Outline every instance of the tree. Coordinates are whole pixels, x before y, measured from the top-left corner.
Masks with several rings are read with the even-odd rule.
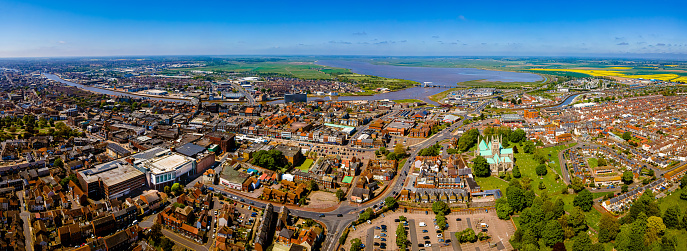
[[[397,153],[391,152],[386,155],[386,159],[391,160],[398,160],[399,157],[395,154]]]
[[[160,240],[162,236],[163,236],[161,231],[162,229],[162,228],[161,224],[157,223],[151,227],[150,236],[151,240],[155,243],[157,244],[160,243]]]
[[[509,186],[506,190],[506,195],[508,204],[509,204],[512,209],[512,211],[517,212],[523,209],[524,194],[523,193],[521,188],[514,186]]]
[[[665,235],[664,235],[661,240],[661,251],[673,251],[677,250],[677,240],[675,235],[669,237]]]
[[[183,187],[178,183],[174,183],[171,188],[171,191],[177,196],[181,194],[182,192],[183,194]]]
[[[64,164],[61,158],[57,157],[59,158],[56,158],[53,164],[56,167],[63,168],[64,166]]]
[[[79,182],[75,174],[71,174],[61,180],[60,183],[60,184],[62,187],[66,187],[68,185],[69,181],[73,181],[75,184],[79,184]]]
[[[366,221],[370,219],[374,214],[374,213],[373,209],[369,208],[367,208],[364,212],[359,215],[359,219],[363,221]]]
[[[398,224],[396,231],[396,243],[397,245],[401,250],[405,250],[405,248],[408,242],[407,237],[407,233],[404,226],[402,224]]]
[[[477,236],[476,236],[474,231],[472,228],[468,228],[464,230],[456,233],[456,237],[459,241],[461,243],[471,242],[475,242],[477,240]]]
[[[622,135],[622,139],[627,140],[625,141],[629,141],[632,137],[632,134],[629,132],[624,132]]]
[[[310,180],[309,182],[308,180],[307,186],[308,190],[313,191],[317,191],[319,188],[317,182],[314,180]]]
[[[547,174],[547,170],[546,165],[542,164],[541,164],[537,166],[535,172],[536,170],[537,175],[542,176],[546,175]]]
[[[398,206],[397,201],[395,197],[390,196],[386,198],[385,199],[384,201],[387,208],[392,209],[396,208]]]
[[[521,173],[518,166],[516,165],[515,165],[512,172],[514,178],[519,178],[521,177]]]
[[[593,195],[586,189],[585,189],[578,193],[574,199],[573,204],[575,206],[579,206],[583,211],[588,212],[590,211],[593,205]]]
[[[341,189],[337,189],[336,194],[336,196],[339,201],[343,201],[345,198],[345,194]]]
[[[402,158],[406,156],[406,151],[404,145],[401,143],[399,143],[394,146],[394,153],[400,158]]]
[[[680,199],[685,200],[687,200],[687,191],[682,191],[680,195]]]
[[[435,219],[436,219],[436,223],[440,230],[445,230],[447,227],[447,220],[444,214],[436,214]]]
[[[356,239],[351,240],[351,246],[350,251],[361,251],[362,249],[362,243],[360,239],[358,238],[354,238]]]
[[[620,231],[620,225],[618,221],[615,217],[605,214],[603,214],[598,225],[600,229],[599,234],[599,241],[604,243],[609,242],[615,240],[617,236]]]
[[[625,193],[629,191],[629,189],[628,185],[624,184],[621,186],[621,193]]]
[[[668,208],[664,213],[662,218],[664,223],[667,228],[674,229],[680,229],[680,215],[682,214],[680,209],[678,205],[674,205],[674,206]]]
[[[573,177],[571,181],[570,188],[571,188],[576,192],[578,192],[584,189],[584,183],[579,177],[575,176],[576,177]]]
[[[559,242],[565,241],[564,240],[564,233],[562,228],[559,222],[555,220],[549,220],[546,224],[542,233],[542,238],[545,244],[545,245],[550,247]]]
[[[289,163],[286,158],[281,151],[273,149],[268,151],[262,150],[255,152],[251,161],[251,164],[272,170],[275,170],[286,167],[290,164]]]
[[[531,141],[525,141],[523,149],[525,153],[529,153],[530,154],[534,153],[535,146],[533,142]]]
[[[599,158],[597,162],[597,165],[600,166],[606,166],[607,164],[607,163],[606,159],[602,157],[603,158]]]
[[[646,228],[645,239],[645,243],[647,246],[650,245],[659,240],[661,235],[662,235],[666,228],[666,226],[661,218],[656,216],[652,216],[647,219]]]
[[[161,247],[163,251],[172,251],[174,246],[175,246],[175,243],[167,238],[168,237],[163,237],[162,239],[161,237],[160,247]]]
[[[634,176],[632,172],[633,171],[625,171],[622,176],[622,180],[624,183],[629,185],[629,184],[633,183],[633,180]]]
[[[445,202],[441,201],[435,201],[432,205],[432,211],[436,214],[441,214],[445,215],[450,212],[450,208],[449,207]]]
[[[489,165],[484,157],[480,156],[477,156],[473,161],[474,165],[474,169],[475,176],[482,177],[487,177],[490,175],[491,171]]]
[[[523,129],[517,129],[511,133],[510,134],[508,138],[508,140],[514,143],[518,143],[521,142],[526,139],[526,134]]]
[[[685,188],[683,187],[687,186],[687,175],[683,175],[683,176],[680,181],[680,188]]]
[[[589,251],[591,248],[592,243],[590,238],[588,234],[586,233],[582,233],[575,237],[573,244],[573,251]]]
[[[538,188],[541,190],[547,189],[546,188],[546,187],[544,183],[542,182],[544,181],[540,181],[539,184]]]
[[[163,192],[169,195],[171,190],[171,187],[167,185],[167,186],[164,187]]]
[[[510,219],[510,215],[514,212],[513,211],[506,198],[503,197],[496,200],[495,204],[497,215],[499,219],[506,220]]]

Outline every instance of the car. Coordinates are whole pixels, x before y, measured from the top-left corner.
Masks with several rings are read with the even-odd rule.
[[[382,230],[383,229],[387,229],[387,226],[385,225],[381,225]]]
[[[381,238],[381,241],[386,242],[386,238]]]
[[[377,239],[382,238],[378,235],[374,235],[374,239]]]
[[[424,244],[420,243],[419,245],[418,243],[418,247],[424,247]]]
[[[375,230],[379,230],[382,229],[378,226],[375,226],[374,228]]]
[[[363,248],[366,246],[363,244],[361,244],[360,247]]]
[[[428,236],[423,236],[423,239],[427,240],[431,238]]]
[[[254,201],[253,203],[251,200],[250,205],[254,205]]]
[[[422,233],[428,233],[428,230],[424,229],[423,231],[422,229]]]
[[[374,246],[378,246],[381,245],[377,242],[374,242],[373,245]]]
[[[463,219],[460,218],[456,218],[456,221],[461,221]]]
[[[400,222],[400,219],[395,219],[394,222]]]
[[[241,197],[240,202],[244,202],[246,201],[242,198]]]
[[[436,236],[439,238],[443,238],[443,233],[442,235],[441,233]]]
[[[432,245],[428,243],[429,244],[425,244],[425,247],[431,247]]]
[[[439,242],[444,242],[444,239],[439,239]]]
[[[383,237],[387,237],[387,234],[386,233],[382,233],[381,236]]]
[[[337,217],[343,217],[343,214],[337,214]]]
[[[216,209],[214,212],[214,215],[218,215],[218,211]]]
[[[369,220],[366,221],[368,222],[366,223],[371,224],[371,221]]]
[[[420,227],[424,227],[427,226],[425,222],[420,222],[419,225]]]

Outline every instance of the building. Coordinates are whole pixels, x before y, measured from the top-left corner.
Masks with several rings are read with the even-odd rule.
[[[145,186],[145,175],[127,162],[116,160],[99,165],[94,168],[80,171],[78,173],[78,178],[83,190],[88,192],[89,197],[93,196],[97,198],[101,196],[108,199],[113,199],[121,197],[134,191],[143,189]]]
[[[225,166],[219,176],[219,184],[228,187],[228,188],[240,191],[244,191],[243,185],[250,176],[248,174],[236,171],[240,168],[240,164],[236,162],[236,164],[232,166],[226,165]]]
[[[256,251],[265,251],[270,244],[271,240],[273,236],[271,234],[270,236],[272,223],[274,217],[273,214],[274,214],[273,205],[269,202],[265,207],[262,217],[260,221],[260,225],[256,229],[254,241],[254,247]]]
[[[191,175],[195,174],[196,168],[196,160],[176,152],[169,152],[163,155],[146,160],[141,164],[148,172],[148,182],[151,188],[158,190],[162,190],[166,186],[171,186],[172,184],[177,182],[186,183]]]
[[[492,173],[498,173],[506,171],[513,168],[514,162],[514,157],[513,148],[504,148],[501,143],[501,137],[493,137],[491,140],[487,139],[485,140],[484,138],[479,141],[478,149],[475,150],[475,156],[481,156],[485,158],[489,164],[491,169]]]
[[[195,173],[202,173],[210,167],[215,164],[215,153],[211,152],[207,149],[201,146],[191,143],[187,143],[175,149],[175,151],[185,156],[196,159],[196,168]]]
[[[284,94],[284,103],[288,103],[293,102],[295,103],[300,102],[307,102],[307,94],[297,94],[293,93],[295,94]]]
[[[274,149],[280,151],[286,158],[290,164],[294,165],[300,163],[300,162],[303,158],[300,147],[289,146],[283,145],[279,145],[274,148]]]
[[[117,144],[113,143],[109,143],[106,148],[106,153],[112,157],[115,158],[120,158],[125,157],[131,155],[130,151]]]
[[[168,92],[163,90],[146,90],[145,93],[149,95],[152,95],[163,96],[168,94]]]

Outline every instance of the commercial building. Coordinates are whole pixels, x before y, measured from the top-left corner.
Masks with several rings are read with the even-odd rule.
[[[85,170],[78,172],[78,178],[83,190],[87,192],[89,197],[96,198],[103,197],[109,199],[113,199],[118,198],[145,187],[145,175],[129,163],[121,160],[117,160],[99,165],[94,168]]]
[[[284,103],[288,103],[292,102],[296,103],[297,102],[307,102],[307,94],[285,94],[284,97]]]
[[[195,174],[196,167],[196,163],[195,159],[183,155],[175,152],[169,152],[163,155],[146,160],[142,164],[149,173],[147,178],[151,188],[159,190],[164,189],[164,187],[168,185],[170,186],[174,183],[179,182],[185,183],[187,180],[189,175]]]

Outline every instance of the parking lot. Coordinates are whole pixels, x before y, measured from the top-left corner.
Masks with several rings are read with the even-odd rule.
[[[447,216],[448,229],[442,231],[437,229],[434,220],[434,215],[430,209],[427,213],[423,211],[412,213],[402,213],[402,209],[397,212],[391,212],[368,223],[364,223],[356,227],[356,231],[351,231],[343,249],[350,250],[350,241],[355,238],[359,238],[364,245],[366,251],[381,250],[398,250],[395,241],[395,231],[400,222],[394,222],[402,215],[408,218],[407,226],[408,238],[412,244],[408,247],[413,251],[430,250],[435,251],[440,250],[455,251],[470,250],[511,250],[512,246],[507,242],[515,231],[513,224],[509,221],[499,220],[495,212],[476,211],[454,212]],[[469,227],[477,233],[481,231],[488,233],[491,239],[483,242],[479,241],[472,243],[459,244],[453,234]],[[382,228],[382,224],[387,227],[386,233]],[[381,249],[383,243],[385,244],[385,248]]]

